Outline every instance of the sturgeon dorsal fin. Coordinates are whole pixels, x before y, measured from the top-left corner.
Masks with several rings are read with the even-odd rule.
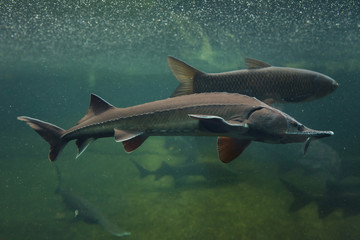
[[[116,108],[115,107],[100,97],[94,94],[91,94],[90,97],[90,105],[88,111],[84,117],[77,122],[77,124],[79,124],[87,120],[96,115],[98,115],[110,109]]]
[[[250,140],[241,140],[229,137],[218,137],[218,154],[221,161],[225,163],[229,163],[230,162],[243,152],[245,149],[251,142]]]
[[[272,66],[262,61],[256,59],[250,58],[245,58],[245,62],[247,67],[247,69],[259,69],[269,67],[270,67]]]

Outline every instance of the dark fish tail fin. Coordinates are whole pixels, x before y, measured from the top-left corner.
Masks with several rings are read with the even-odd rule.
[[[168,55],[167,60],[168,64],[170,68],[174,75],[180,83],[176,90],[172,93],[171,97],[181,96],[182,95],[186,95],[194,93],[193,82],[194,84],[194,79],[197,74],[202,74],[202,72],[175,58]]]
[[[280,180],[285,186],[289,192],[291,192],[294,198],[294,201],[290,207],[289,211],[292,212],[299,210],[304,207],[308,204],[313,200],[311,196],[309,194],[302,191],[294,185],[289,182],[284,180],[285,179],[280,179]]]
[[[55,161],[58,155],[68,142],[62,138],[62,136],[65,131],[65,130],[52,124],[36,119],[24,116],[21,116],[16,119],[23,121],[24,121],[42,137],[50,144],[50,148],[49,157],[50,161]]]

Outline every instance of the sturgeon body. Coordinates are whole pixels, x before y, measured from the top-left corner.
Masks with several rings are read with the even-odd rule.
[[[333,135],[332,131],[317,131],[306,127],[285,113],[266,104],[254,98],[239,94],[221,93],[203,93],[170,98],[126,108],[116,108],[99,97],[93,94],[91,95],[90,106],[86,115],[72,128],[65,130],[52,124],[36,119],[24,116],[17,118],[24,121],[50,144],[49,160],[53,161],[57,158],[58,154],[69,141],[76,140],[76,144],[79,150],[78,156],[84,151],[91,141],[104,137],[115,137],[116,142],[122,142],[126,151],[130,152],[136,149],[150,136],[218,136],[218,151],[220,159],[224,162],[229,162],[235,158],[253,141],[257,141],[269,143],[281,143],[306,142],[305,150],[312,139],[316,139]]]

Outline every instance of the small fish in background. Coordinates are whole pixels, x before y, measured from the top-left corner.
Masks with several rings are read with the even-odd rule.
[[[330,214],[337,209],[342,209],[344,217],[356,216],[356,215],[360,214],[360,188],[348,188],[346,184],[329,181],[326,182],[326,189],[324,193],[318,194],[311,194],[304,191],[299,188],[293,184],[283,179],[279,180],[284,184],[286,188],[293,196],[294,200],[289,209],[289,212],[294,212],[298,211],[307,205],[312,202],[316,203],[318,207],[318,215],[321,219],[326,217]]]
[[[75,140],[78,148],[78,157],[84,152],[90,143],[96,139],[106,137],[115,137],[115,141],[122,143],[126,152],[132,152],[142,145],[149,136],[218,136],[218,152],[220,160],[225,163],[230,162],[243,152],[248,145],[253,141],[278,144],[305,142],[304,153],[306,151],[311,141],[333,135],[333,131],[319,131],[308,128],[287,114],[260,101],[255,98],[240,94],[220,93],[203,93],[176,97],[125,108],[116,108],[98,96],[91,93],[90,106],[86,115],[74,126],[67,130],[46,122],[26,116],[18,117],[18,120],[24,121],[34,130],[49,143],[50,147],[49,157],[50,161],[55,161],[58,155],[69,141]]]
[[[132,234],[123,230],[119,227],[108,220],[106,216],[97,208],[93,204],[83,197],[80,196],[73,193],[64,186],[61,174],[59,168],[55,163],[55,167],[57,172],[58,181],[58,185],[56,193],[60,195],[67,208],[74,212],[74,217],[87,223],[92,224],[98,224],[102,226],[106,231],[113,235],[117,237],[124,237]]]
[[[330,77],[320,73],[303,69],[280,67],[275,67],[256,59],[246,58],[245,61],[248,69],[219,73],[204,73],[173,57],[167,56],[168,65],[180,84],[171,97],[196,93],[209,92],[221,92],[238,93],[254,97],[268,104],[277,103],[292,103],[310,101],[323,97],[331,93],[338,87],[338,83]]]
[[[238,183],[241,179],[239,174],[226,167],[222,165],[217,164],[213,163],[199,162],[188,164],[189,163],[176,166],[172,166],[164,162],[163,161],[161,165],[158,169],[151,171],[146,169],[134,160],[131,160],[138,170],[140,174],[140,179],[150,175],[155,175],[155,181],[165,176],[172,176],[174,180],[175,187],[178,187],[182,185],[186,184],[186,178],[193,176],[200,176],[204,178],[203,185],[204,187],[208,183],[214,186],[224,184],[229,184]],[[194,182],[191,182],[191,186],[194,186]],[[200,184],[196,185],[200,187]]]

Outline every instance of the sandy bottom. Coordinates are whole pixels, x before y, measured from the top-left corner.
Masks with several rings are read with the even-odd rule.
[[[294,213],[287,212],[294,198],[279,181],[280,177],[305,182],[321,189],[327,177],[322,173],[317,173],[310,176],[303,176],[300,169],[292,169],[288,172],[279,174],[277,157],[255,144],[249,147],[244,154],[232,163],[225,166],[217,158],[215,139],[190,140],[175,138],[168,140],[153,137],[149,139],[141,148],[130,154],[124,153],[121,144],[114,143],[111,139],[101,140],[92,144],[80,158],[74,160],[76,148],[70,143],[57,161],[65,182],[73,192],[86,198],[103,211],[110,221],[133,234],[126,239],[144,239],[148,240],[171,239],[237,239],[248,240],[263,239],[327,239],[360,239],[360,215],[346,218],[342,217],[342,210],[338,209],[322,220],[318,218],[316,203],[312,203]],[[105,239],[114,238],[99,225],[85,223],[74,218],[74,213],[68,210],[55,190],[58,184],[54,167],[47,159],[47,143],[40,141],[36,135],[33,144],[6,156],[2,160],[0,175],[0,239]],[[136,161],[150,171],[158,169],[163,161],[173,166],[180,166],[185,163],[198,162],[215,163],[240,177],[226,181],[226,175],[222,177],[221,185],[217,179],[210,180],[200,176],[183,177],[179,184],[173,176],[166,176],[156,180],[153,174],[142,178],[132,161]]]

